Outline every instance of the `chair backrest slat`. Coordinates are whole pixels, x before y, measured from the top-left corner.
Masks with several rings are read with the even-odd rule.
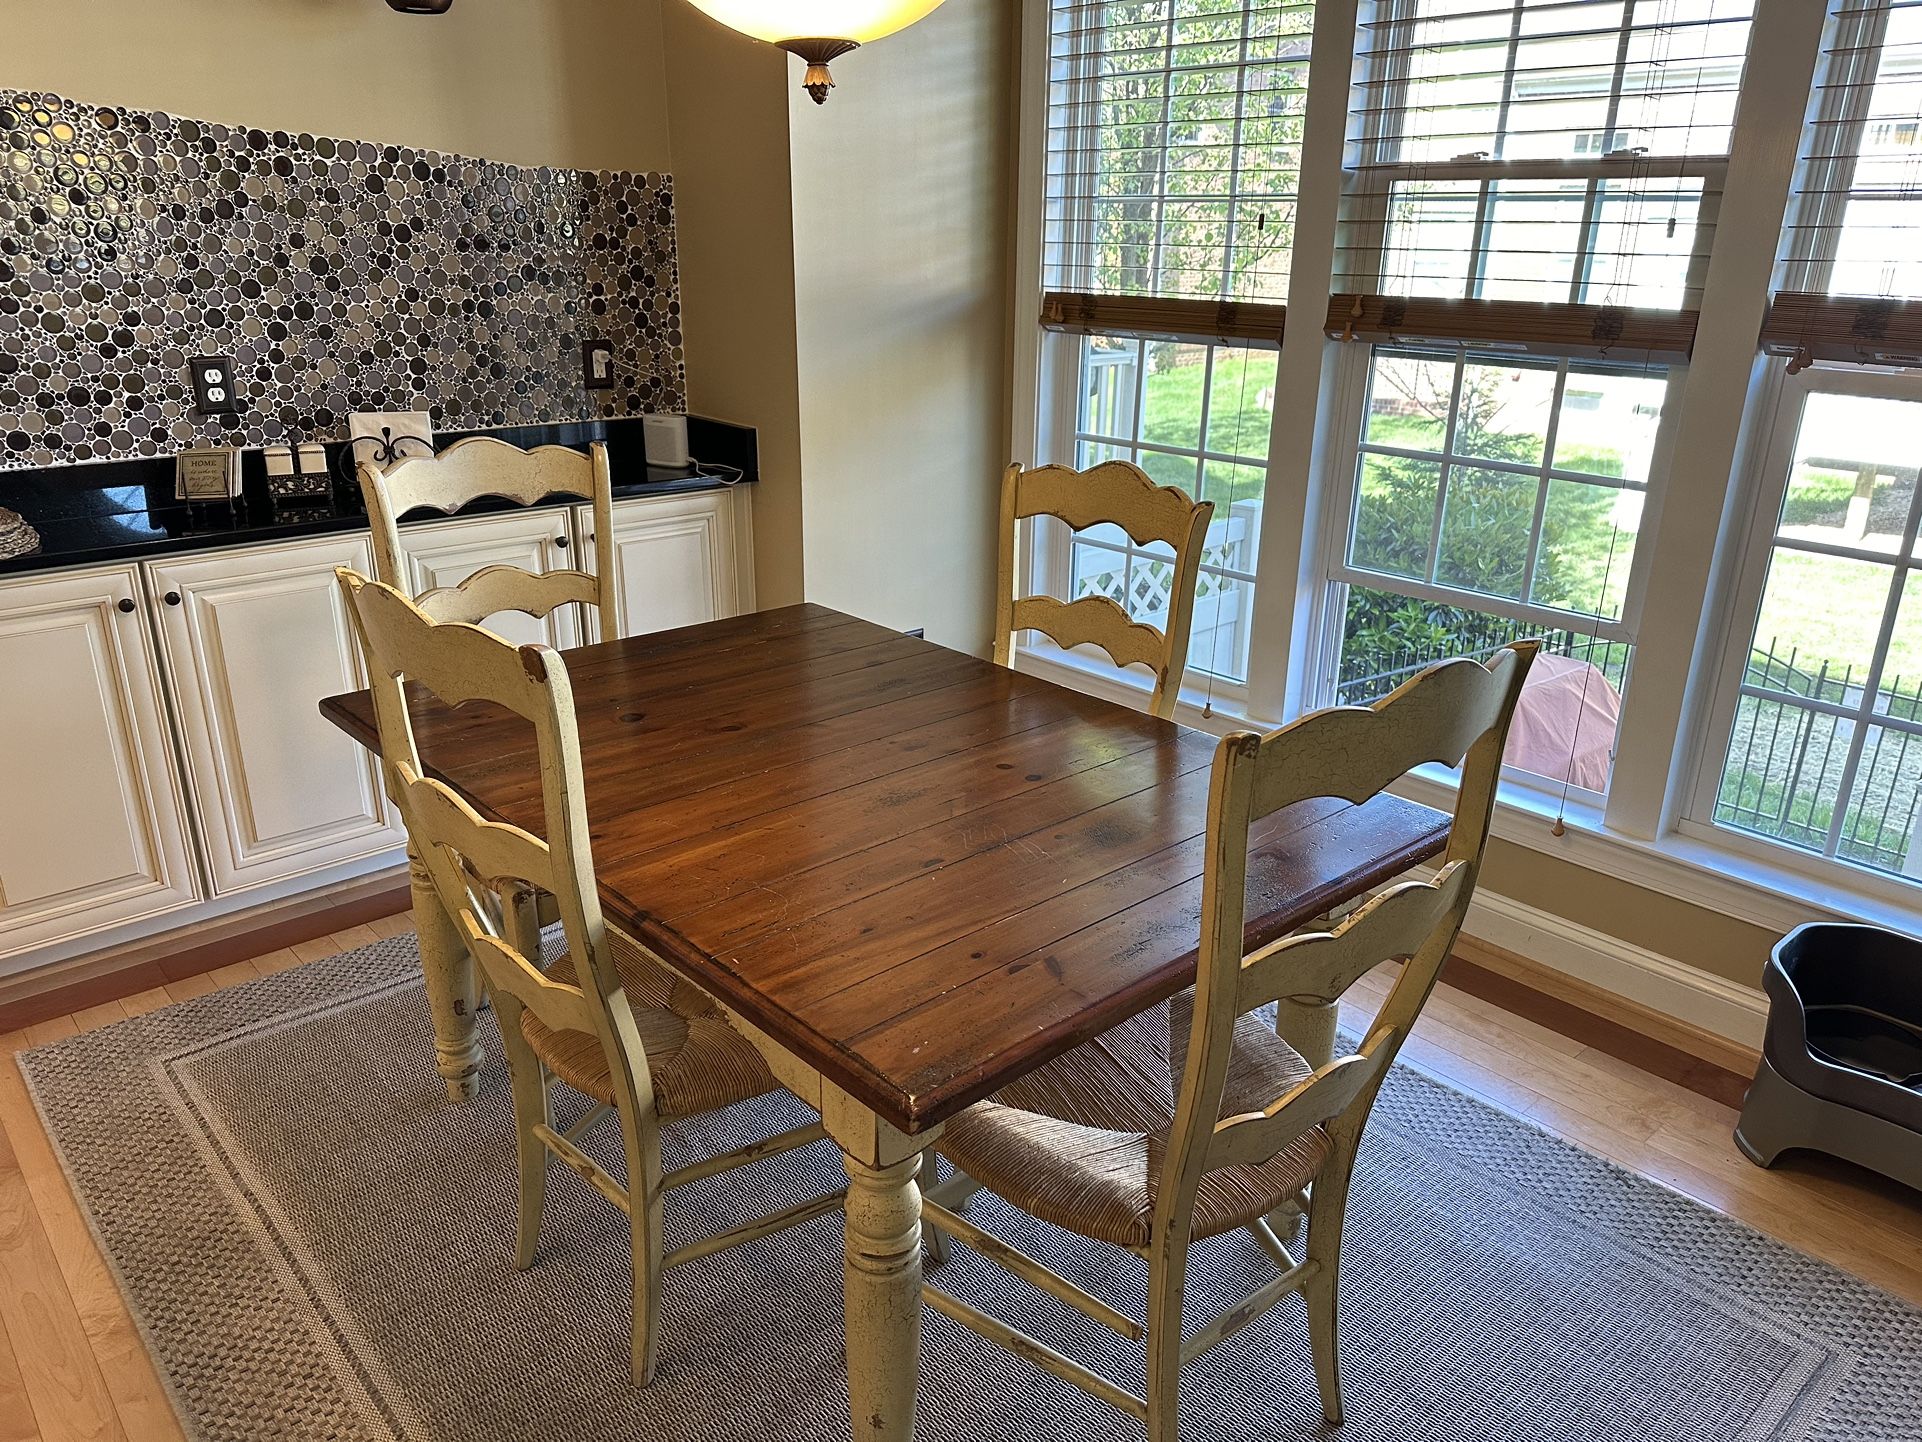
[[[1004,475],[1001,503],[995,654],[996,664],[1012,665],[1014,635],[1021,631],[1037,630],[1064,647],[1090,644],[1102,648],[1120,666],[1143,664],[1156,674],[1150,711],[1165,718],[1173,714],[1188,651],[1195,591],[1203,549],[1214,509],[1212,502],[1197,502],[1178,489],[1159,485],[1135,464],[1114,459],[1081,471],[1055,464],[1027,470],[1012,464]],[[1104,595],[1066,601],[1055,597],[1016,597],[1017,531],[1021,521],[1053,516],[1077,531],[1108,523],[1119,527],[1137,547],[1163,543],[1172,549],[1166,630],[1133,619],[1122,606]]]
[[[1460,931],[1478,871],[1507,730],[1538,643],[1525,642],[1506,648],[1486,664],[1463,660],[1433,666],[1373,706],[1312,714],[1267,736],[1242,731],[1224,739],[1216,754],[1210,800],[1193,1029],[1157,1201],[1156,1235],[1186,1234],[1201,1178],[1216,1167],[1265,1161],[1315,1126],[1334,1126],[1352,1145],[1397,1050],[1410,1032]],[[1334,797],[1361,804],[1411,769],[1429,761],[1463,768],[1448,853],[1433,880],[1402,883],[1376,896],[1332,931],[1293,935],[1248,955],[1243,950],[1249,827],[1255,819],[1303,800]],[[1385,960],[1406,961],[1358,1052],[1336,1059],[1251,1113],[1223,1118],[1221,1111],[1239,1017],[1278,1000],[1331,1005],[1360,977]]]
[[[596,442],[585,453],[555,444],[524,450],[492,437],[474,437],[457,442],[437,454],[408,456],[385,470],[365,460],[358,465],[359,480],[370,521],[378,580],[407,594],[412,592],[397,523],[404,516],[421,508],[451,513],[477,499],[493,496],[527,506],[556,494],[590,500],[595,516],[596,571],[560,570],[537,574],[508,566],[489,566],[459,586],[427,591],[415,599],[433,620],[478,623],[502,611],[516,611],[540,618],[565,604],[577,603],[598,613],[603,637],[617,636],[612,560],[611,474],[606,445]],[[527,578],[525,584],[510,585],[505,573]]]

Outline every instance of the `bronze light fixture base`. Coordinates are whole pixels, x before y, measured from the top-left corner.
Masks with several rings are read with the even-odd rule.
[[[859,47],[859,42],[847,39],[811,37],[786,39],[778,42],[779,47],[802,58],[809,65],[802,84],[817,104],[825,104],[834,82],[829,69],[830,61]]]

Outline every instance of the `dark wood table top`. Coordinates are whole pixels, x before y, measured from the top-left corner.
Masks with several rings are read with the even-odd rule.
[[[903,1131],[927,1129],[1053,1056],[1192,984],[1198,942],[1204,827],[1214,738],[812,604],[569,651],[598,884],[607,918]],[[1442,849],[1445,814],[1385,795],[1358,807],[1336,800],[1301,803],[1257,825],[1249,870],[1248,945],[1262,945]],[[501,709],[479,704],[451,710],[424,696],[415,705],[425,764],[494,819],[542,829],[532,730]],[[369,697],[363,692],[326,699],[322,713],[366,746],[379,750]]]

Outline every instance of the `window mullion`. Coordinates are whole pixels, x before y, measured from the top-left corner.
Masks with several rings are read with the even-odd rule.
[[[1533,601],[1534,585],[1545,523],[1545,515],[1550,489],[1549,468],[1554,456],[1568,371],[1565,361],[1558,367],[1551,403],[1551,411],[1544,441],[1541,465],[1538,472],[1538,490],[1530,527],[1521,594],[1524,601]]]
[[[1454,467],[1445,461],[1438,469],[1437,492],[1429,541],[1426,581],[1438,585],[1439,559],[1447,498]],[[1466,356],[1457,354],[1454,367],[1448,416],[1444,438],[1444,451],[1451,456],[1455,453],[1460,402],[1465,376]]]

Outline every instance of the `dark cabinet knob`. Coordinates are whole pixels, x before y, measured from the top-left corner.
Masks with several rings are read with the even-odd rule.
[[[117,604],[118,610],[123,613],[133,613],[136,609],[136,604],[131,598],[121,598]]]
[[[182,598],[179,592],[175,591],[168,591],[163,598],[167,605],[177,607],[182,604]]]
[[[567,549],[570,543],[567,536],[562,535],[556,537],[554,541],[556,548],[563,551]]]

